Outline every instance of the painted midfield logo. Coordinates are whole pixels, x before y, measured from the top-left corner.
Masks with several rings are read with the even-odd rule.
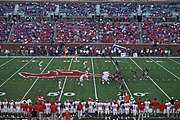
[[[46,73],[38,74],[23,72],[21,72],[18,74],[26,78],[33,77],[38,78],[36,77],[43,78],[48,78],[63,77],[67,76],[70,77],[77,77],[82,75],[86,73],[78,70],[55,70],[57,71],[53,70],[51,70]],[[93,74],[89,73],[88,76],[93,76],[100,77],[103,75],[101,74]]]

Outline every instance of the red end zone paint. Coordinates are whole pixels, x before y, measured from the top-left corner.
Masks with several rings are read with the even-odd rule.
[[[36,77],[43,78],[48,78],[63,77],[67,77],[65,76],[72,77],[78,77],[86,73],[81,71],[75,70],[61,70],[53,71],[55,70],[51,70],[46,73],[38,74],[29,73],[25,72],[21,72],[18,74],[26,78],[31,77],[33,77],[38,78]],[[88,76],[93,76],[100,77],[103,75],[101,74],[93,74],[89,73]]]

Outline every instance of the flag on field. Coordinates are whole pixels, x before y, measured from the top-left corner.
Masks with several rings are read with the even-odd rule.
[[[118,45],[114,44],[112,47],[112,49],[116,50],[119,49],[117,50],[122,50],[126,51],[127,49],[128,48]]]

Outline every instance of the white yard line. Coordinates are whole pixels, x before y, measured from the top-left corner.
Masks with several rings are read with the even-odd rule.
[[[135,100],[129,88],[123,78],[123,81],[131,97]],[[119,71],[119,70],[115,64],[113,60],[112,62],[114,65],[117,71]]]
[[[176,63],[180,65],[180,63],[170,58],[169,59]]]
[[[168,96],[170,95],[166,95],[168,94],[164,92],[165,91],[161,89],[163,88],[159,88],[161,87],[155,82],[154,81],[150,76],[147,78],[151,78],[150,79],[161,92],[169,99],[172,99]],[[130,58],[133,63],[137,66],[138,66],[141,71],[143,69],[131,58]]]
[[[0,66],[1,67],[13,60],[14,58],[11,59],[1,65]]]
[[[38,80],[40,78],[38,77],[33,83],[26,93],[25,94],[21,100],[23,100],[27,95],[33,87]],[[46,66],[41,73],[43,73],[52,61],[54,58],[55,57],[53,57]]]
[[[180,78],[170,71],[155,61],[153,59],[149,58],[150,59],[153,61],[162,68],[168,72],[179,80],[180,80]]]
[[[22,69],[35,58],[32,58],[32,59],[19,69],[12,75],[7,79],[5,79],[7,80],[3,82],[0,86],[0,88],[7,82],[15,75]]]
[[[67,76],[66,76],[63,84],[61,92],[59,98],[60,101],[64,90],[64,88],[67,80]],[[73,56],[71,59],[71,61],[69,65],[68,70],[70,70],[73,60]]]
[[[94,88],[95,98],[98,99],[97,95],[97,91],[96,84],[95,76],[93,76]],[[95,72],[94,71],[94,67],[93,58],[91,58],[92,67],[93,75]]]

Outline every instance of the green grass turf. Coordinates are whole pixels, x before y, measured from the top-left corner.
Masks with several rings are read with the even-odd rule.
[[[36,99],[39,94],[43,96],[47,100],[55,99],[55,100],[59,99],[63,101],[67,99],[72,99],[74,100],[78,98],[86,100],[90,97],[96,100],[96,94],[98,99],[105,100],[116,99],[118,98],[117,94],[119,93],[119,85],[116,81],[111,81],[110,85],[104,85],[100,83],[101,77],[89,77],[88,81],[84,80],[84,86],[78,86],[79,77],[68,77],[48,78],[24,78],[17,73],[21,72],[40,73],[45,73],[49,71],[49,70],[64,69],[76,70],[85,71],[82,64],[85,60],[89,61],[87,65],[91,68],[90,71],[91,73],[102,74],[103,71],[108,71],[113,74],[116,70],[109,58],[79,58],[80,62],[76,63],[74,59],[68,58],[15,58],[11,60],[13,58],[0,58],[0,92],[3,92],[7,94],[0,96],[0,100],[7,99],[19,99],[31,97],[32,101],[36,101]],[[176,100],[180,98],[180,88],[179,90],[180,82],[179,78],[180,76],[180,58],[133,58],[132,60],[129,58],[115,58],[118,62],[119,65],[118,68],[121,72],[128,87],[133,96],[136,100],[140,97],[143,99],[150,98],[150,100],[156,98],[159,100],[164,100],[168,99],[166,95],[153,83],[155,83],[170,97],[174,96]],[[57,96],[46,96],[50,92],[57,92],[58,90],[57,80],[61,79],[64,85],[62,94]],[[140,68],[148,68],[150,72],[149,74],[152,79],[148,78],[145,80],[140,80],[141,76],[141,72]],[[131,73],[131,68],[135,68],[137,71],[137,77],[134,79]],[[144,96],[135,96],[134,94],[135,92],[149,93]],[[68,92],[72,92],[76,95],[68,97],[63,94]],[[153,60],[157,62],[158,61],[162,61],[157,64],[154,62],[148,62]],[[39,66],[39,63],[43,60],[42,67]],[[163,69],[162,67],[166,68],[167,70]],[[41,92],[37,91],[41,90]],[[173,73],[174,75],[170,74]]]

